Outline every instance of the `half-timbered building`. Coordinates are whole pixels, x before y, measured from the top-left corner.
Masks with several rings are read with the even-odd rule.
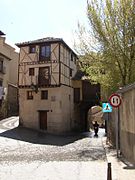
[[[19,91],[19,119],[20,125],[31,128],[36,129],[47,132],[54,133],[62,133],[70,131],[74,129],[79,129],[83,130],[86,129],[87,122],[87,112],[92,103],[93,98],[95,98],[96,91],[97,89],[99,93],[99,86],[97,86],[95,91],[95,86],[90,85],[90,83],[82,80],[81,78],[82,76],[78,78],[78,74],[80,74],[77,70],[77,60],[78,58],[74,51],[61,39],[57,38],[45,38],[37,40],[15,44],[20,48],[19,70],[19,79],[18,83]]]
[[[20,118],[20,122],[23,126],[47,131],[48,132],[54,132],[56,133],[70,131],[73,127],[74,111],[73,92],[72,82],[72,78],[75,74],[77,70],[76,62],[77,60],[77,55],[73,51],[62,39],[56,38],[45,38],[37,40],[21,43],[15,44],[20,48],[19,71],[19,80],[18,84],[19,88],[19,105],[20,113],[19,111]]]

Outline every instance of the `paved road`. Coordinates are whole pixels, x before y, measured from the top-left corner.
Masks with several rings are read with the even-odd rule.
[[[0,122],[0,153],[1,151],[0,160],[0,179],[5,180],[9,179],[18,180],[29,180],[33,179],[36,180],[40,179],[51,180],[88,180],[106,180],[106,168],[107,164],[105,151],[102,143],[102,139],[104,132],[100,131],[98,138],[94,138],[93,133],[74,134],[66,136],[57,136],[46,134],[40,133],[36,131],[25,128],[18,127],[18,117],[11,117]]]

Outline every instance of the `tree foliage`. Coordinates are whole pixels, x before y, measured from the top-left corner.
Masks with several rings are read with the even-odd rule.
[[[85,27],[78,25],[78,30],[79,45],[76,46],[78,51],[81,55],[80,62],[81,68],[88,73],[91,80],[98,82],[106,89],[112,91],[116,90],[119,86],[123,86],[127,84],[131,83],[135,81],[135,0],[91,0],[87,2],[87,13],[89,24],[89,29],[86,31]]]

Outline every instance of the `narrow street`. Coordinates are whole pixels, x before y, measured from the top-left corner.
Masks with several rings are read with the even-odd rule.
[[[98,139],[94,137],[93,133],[74,134],[66,136],[57,136],[46,134],[40,133],[36,131],[24,128],[17,127],[18,125],[18,117],[13,117],[0,121],[0,153],[1,151],[0,160],[0,180],[32,180],[30,179],[39,180],[76,180],[107,180],[107,159],[103,143],[105,140],[104,134],[104,130],[100,129],[99,135]],[[116,180],[116,175],[113,179]]]
[[[100,132],[98,138],[93,138],[93,133],[85,134],[77,134],[65,136],[60,136],[48,135],[24,128],[18,128],[18,117],[14,117],[1,121],[0,122],[0,153],[1,151],[0,160],[0,179],[4,180],[11,179],[22,179],[28,180],[32,179],[63,180],[93,179],[102,180],[106,179],[106,157],[104,149],[102,144],[102,140],[103,132]]]

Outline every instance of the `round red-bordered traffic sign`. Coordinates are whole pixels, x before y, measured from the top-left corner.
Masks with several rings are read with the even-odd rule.
[[[116,93],[112,94],[109,98],[109,102],[112,107],[116,108],[120,106],[121,104],[121,97],[117,94]]]

